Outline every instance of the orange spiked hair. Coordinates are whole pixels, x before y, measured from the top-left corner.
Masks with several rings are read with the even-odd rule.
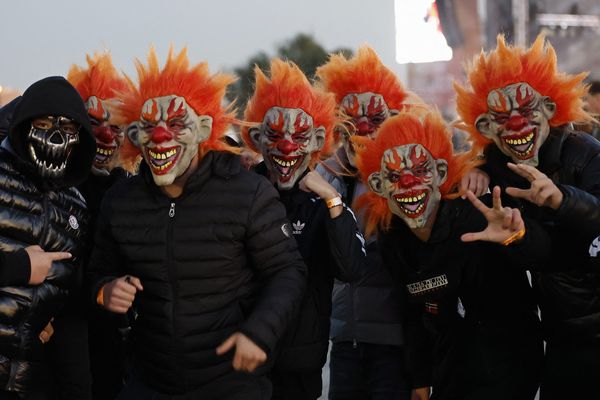
[[[212,117],[212,129],[210,139],[199,144],[201,156],[210,150],[231,150],[222,139],[229,125],[235,118],[230,107],[223,107],[222,102],[228,85],[236,80],[232,75],[218,73],[211,75],[207,63],[203,62],[191,67],[187,55],[186,47],[175,55],[171,46],[164,68],[160,69],[155,51],[151,49],[147,57],[148,65],[144,66],[140,60],[135,61],[139,84],[137,87],[128,76],[127,80],[131,90],[122,96],[121,112],[127,124],[140,119],[140,115],[143,104],[149,99],[159,97],[173,95],[185,98],[188,105],[199,115],[208,115]],[[131,145],[126,148],[134,154],[127,154],[128,157],[136,157],[140,150]]]
[[[406,91],[394,73],[383,64],[374,50],[367,46],[360,47],[355,57],[351,59],[347,59],[341,54],[330,55],[329,61],[317,69],[316,74],[325,90],[335,94],[337,103],[341,103],[342,99],[349,93],[357,93],[370,92],[382,95],[389,108],[401,111],[409,97],[414,95]]]
[[[457,112],[461,121],[458,125],[461,129],[467,130],[474,141],[480,145],[489,145],[490,140],[482,136],[475,127],[475,122],[478,116],[488,112],[487,97],[490,91],[516,83],[525,82],[542,95],[550,97],[556,104],[556,111],[553,117],[549,121],[550,126],[559,126],[572,121],[588,121],[591,117],[583,108],[583,97],[587,92],[587,87],[582,83],[588,73],[573,75],[557,72],[557,60],[554,48],[545,39],[544,35],[540,34],[529,49],[507,45],[503,35],[497,36],[497,48],[489,53],[481,52],[466,69],[468,85],[462,86],[455,82],[454,87],[456,94]]]
[[[333,139],[333,129],[337,122],[335,111],[336,106],[334,96],[312,85],[297,65],[291,62],[286,62],[279,59],[272,59],[270,67],[270,79],[256,66],[254,70],[256,79],[255,90],[246,107],[244,115],[244,120],[252,125],[261,124],[267,111],[272,107],[293,108],[300,108],[313,118],[314,127],[325,127],[325,144],[320,151],[313,153],[310,167],[314,166],[321,156],[328,154],[331,150]],[[254,151],[259,152],[249,135],[248,126],[243,126],[241,132],[244,142]]]
[[[457,188],[462,177],[479,163],[471,152],[454,154],[452,142],[452,133],[439,113],[432,110],[425,114],[421,112],[417,114],[403,112],[386,120],[379,129],[378,134],[375,140],[356,136],[352,138],[353,142],[358,142],[356,165],[363,180],[367,185],[370,174],[381,170],[381,162],[384,152],[395,147],[410,144],[420,144],[428,150],[435,160],[444,159],[448,164],[447,180],[439,187],[443,199],[454,198],[459,195]],[[370,191],[358,198],[355,205],[357,209],[364,209],[366,213],[366,226],[365,233],[368,237],[375,232],[378,226],[385,230],[389,228],[392,216],[386,199]]]
[[[87,68],[84,68],[77,65],[72,65],[67,75],[67,79],[77,90],[85,103],[91,96],[95,96],[103,100],[112,99],[117,97],[119,92],[127,91],[128,87],[126,80],[121,76],[113,65],[111,56],[108,51],[103,53],[96,53],[92,56],[86,54]]]

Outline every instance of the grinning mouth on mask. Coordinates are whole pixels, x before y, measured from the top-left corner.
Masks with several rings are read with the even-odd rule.
[[[273,154],[269,156],[273,165],[280,176],[279,180],[283,182],[289,181],[294,174],[302,163],[301,161],[305,156],[295,156],[273,155]]]
[[[96,150],[95,159],[94,161],[96,165],[105,166],[109,164],[115,154],[117,147],[112,145],[107,145],[96,142]]]
[[[500,139],[517,158],[525,160],[534,156],[534,147],[538,134],[538,127],[532,127],[515,134],[501,135]]]
[[[79,127],[68,118],[48,116],[37,118],[32,121],[31,128],[27,136],[27,151],[40,176],[51,178],[61,178],[66,172],[67,166],[67,162],[73,146],[79,143],[78,131]]]
[[[157,175],[163,175],[168,173],[175,165],[181,154],[181,150],[182,146],[163,147],[158,146],[151,148],[145,148],[146,156],[153,173]]]
[[[66,170],[67,161],[70,151],[64,151],[55,147],[49,148],[44,148],[37,142],[29,143],[28,148],[31,158],[41,175],[47,177],[59,177],[63,175]]]
[[[425,189],[420,190],[410,190],[397,195],[393,196],[398,205],[402,211],[407,217],[412,218],[417,218],[421,216],[427,208],[429,197],[429,191]]]

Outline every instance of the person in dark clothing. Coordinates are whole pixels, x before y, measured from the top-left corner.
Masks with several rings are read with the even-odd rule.
[[[5,105],[0,109],[0,143],[8,134],[8,129],[15,109],[20,101],[21,97],[20,95]]]
[[[118,102],[117,93],[128,90],[127,84],[114,67],[109,52],[87,57],[87,69],[73,64],[66,78],[77,90],[84,101],[91,123],[96,144],[96,152],[90,175],[78,188],[86,201],[90,215],[90,231],[94,233],[102,199],[107,190],[120,180],[127,178],[128,172],[121,166],[120,153],[124,139],[124,127],[117,114],[116,106]],[[128,331],[129,322],[126,316],[113,314],[97,307],[93,307],[88,311],[90,354],[93,399],[106,400],[114,399],[123,387],[126,374],[126,353],[124,333]],[[89,252],[85,259],[87,264],[93,243],[93,234],[89,234],[87,241]]]
[[[449,196],[458,187],[462,176],[474,163],[471,154],[454,155],[452,150],[451,133],[437,112],[419,116],[403,113],[391,118],[382,125],[375,141],[363,140],[357,163],[361,176],[367,180],[372,191],[359,199],[359,206],[367,209],[367,232],[377,226],[381,228],[378,240],[383,259],[404,294],[406,339],[409,371],[414,398],[428,399],[431,385],[433,399],[481,399],[533,399],[537,391],[543,351],[536,306],[525,270],[530,263],[544,263],[549,240],[544,231],[533,223],[524,223],[518,210],[502,207],[499,188],[494,188],[492,209],[488,207],[467,191],[471,204],[460,199],[450,201]]]
[[[329,400],[371,399],[409,399],[410,395],[404,362],[403,336],[399,295],[380,257],[375,237],[366,237],[368,272],[357,282],[334,282],[332,302]],[[351,204],[369,188],[360,181],[354,162],[355,153],[350,140],[351,135],[365,136],[374,139],[380,124],[413,101],[416,96],[405,90],[395,74],[382,63],[373,49],[365,46],[359,49],[355,58],[347,59],[341,54],[330,56],[329,62],[318,68],[317,75],[326,90],[335,94],[338,111],[349,118],[350,123],[342,136],[342,147],[324,163],[317,166],[317,171],[339,192],[346,203]],[[360,212],[357,216],[360,228],[364,233],[364,222]]]
[[[256,89],[245,110],[245,120],[253,125],[242,130],[242,136],[251,149],[262,154],[264,161],[256,170],[269,178],[278,190],[288,218],[292,223],[292,234],[298,242],[299,249],[308,267],[308,287],[297,315],[281,342],[271,373],[274,390],[273,399],[317,399],[322,393],[321,372],[327,356],[331,308],[331,294],[334,278],[349,282],[360,278],[365,267],[366,252],[363,238],[357,227],[353,213],[342,201],[338,192],[315,171],[310,170],[330,145],[335,118],[335,104],[333,96],[312,87],[302,72],[296,65],[276,59],[272,61],[270,79],[256,68]]]
[[[0,397],[10,399],[90,399],[89,360],[87,356],[87,327],[76,300],[80,290],[82,260],[84,256],[88,219],[85,202],[74,187],[85,179],[90,169],[95,148],[90,125],[83,102],[75,89],[63,77],[49,77],[36,82],[25,91],[10,120],[8,135],[0,147],[1,200],[0,241],[3,254],[1,265],[0,310],[1,329],[4,333],[0,342]],[[53,326],[54,332],[48,344],[42,345],[49,335],[40,337],[40,333],[49,326]]]
[[[276,193],[267,180],[242,168],[238,155],[227,152],[222,137],[232,117],[221,105],[225,91],[232,78],[221,74],[210,75],[204,63],[190,68],[185,51],[175,55],[171,53],[165,67],[159,70],[154,51],[149,55],[149,67],[139,65],[139,86],[123,99],[122,110],[129,122],[128,137],[139,148],[144,159],[139,175],[118,183],[107,192],[101,206],[94,249],[89,269],[94,301],[110,311],[123,314],[134,307],[137,315],[131,333],[134,359],[132,375],[118,399],[197,399],[200,395],[204,399],[270,399],[270,384],[257,368],[273,355],[276,343],[287,326],[305,287],[305,269]]]
[[[552,238],[552,245],[548,247],[549,261],[531,274],[540,307],[546,347],[545,369],[540,392],[541,400],[573,398],[600,398],[600,389],[597,384],[600,374],[600,300],[598,293],[600,278],[598,253],[600,230],[600,144],[588,134],[572,131],[567,123],[589,121],[591,117],[583,109],[582,98],[586,90],[583,80],[586,74],[572,75],[556,73],[556,57],[553,49],[540,35],[530,49],[507,47],[500,37],[497,49],[482,56],[469,72],[471,88],[457,86],[459,114],[474,140],[493,142],[485,151],[487,169],[494,185],[505,188],[513,207],[521,209],[525,216],[540,223]],[[481,76],[498,78],[486,80],[486,85],[479,86]]]

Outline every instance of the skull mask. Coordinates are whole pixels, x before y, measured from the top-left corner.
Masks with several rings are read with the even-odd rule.
[[[40,176],[55,179],[61,178],[66,174],[67,163],[74,146],[79,142],[79,124],[66,117],[60,116],[44,116],[35,118],[31,122],[31,127],[27,136],[27,147],[28,153]]]

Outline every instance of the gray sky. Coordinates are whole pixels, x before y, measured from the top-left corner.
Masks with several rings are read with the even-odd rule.
[[[0,64],[0,85],[23,90],[36,80],[51,75],[66,75],[71,63],[84,64],[86,53],[107,49],[111,50],[115,65],[129,74],[133,72],[133,58],[144,58],[150,45],[154,45],[163,62],[171,42],[177,50],[187,45],[191,62],[208,61],[212,71],[230,69],[245,62],[251,55],[262,49],[271,55],[277,45],[301,32],[312,34],[328,51],[343,45],[354,49],[364,43],[370,44],[380,55],[384,63],[398,71],[400,67],[394,62],[394,11],[393,0],[154,0],[5,0],[2,9],[2,20],[0,24],[1,46],[4,59]]]

